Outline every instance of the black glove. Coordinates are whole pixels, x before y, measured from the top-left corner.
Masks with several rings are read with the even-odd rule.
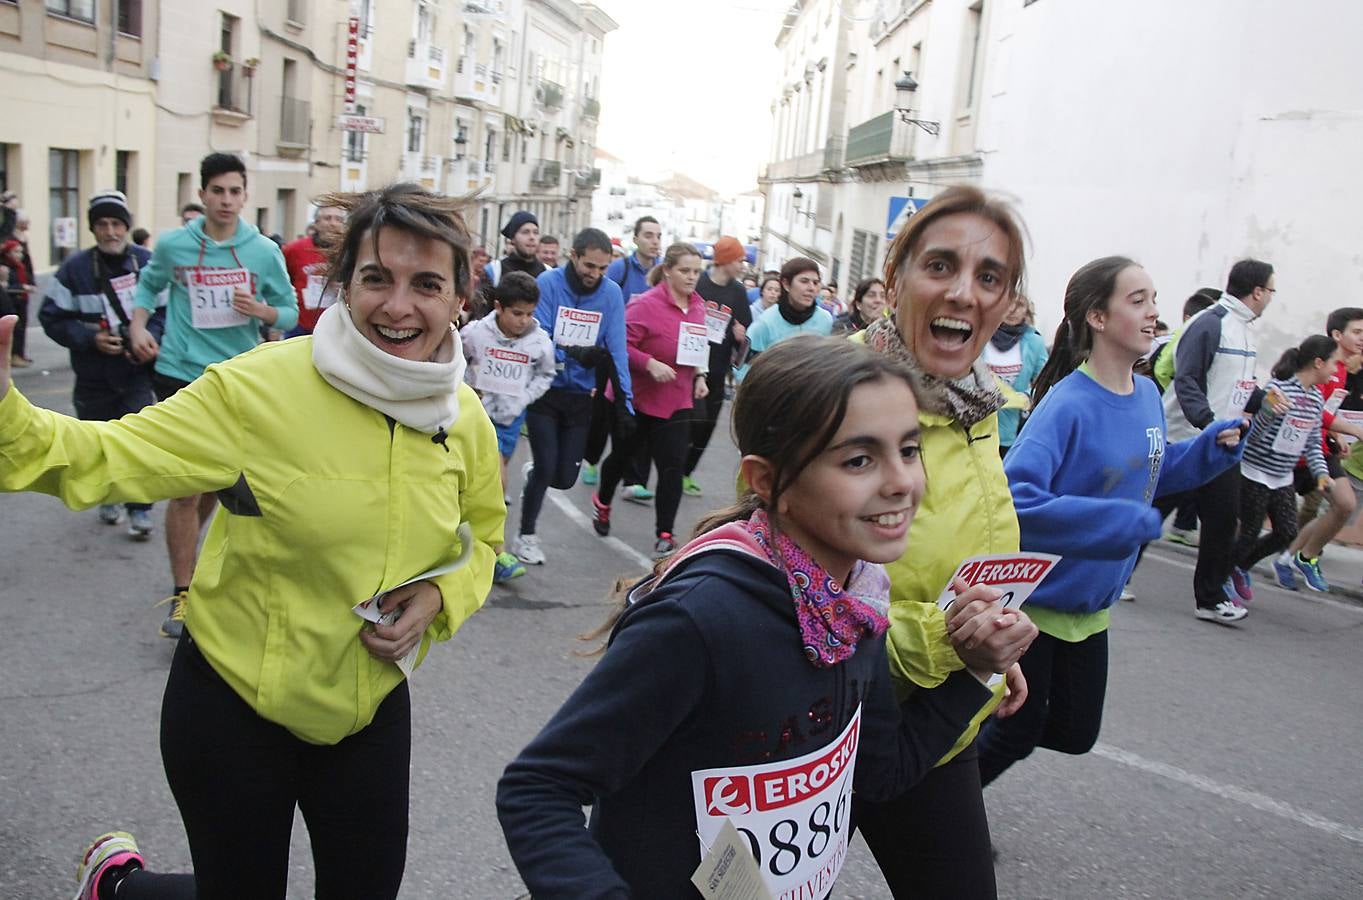
[[[598,365],[610,359],[610,353],[606,348],[599,346],[584,347],[580,346],[564,347],[565,354],[572,358],[585,368],[594,368]]]
[[[637,432],[637,421],[634,415],[627,410],[621,398],[617,398],[615,406],[617,411],[612,437],[613,445],[617,447],[630,445]]]

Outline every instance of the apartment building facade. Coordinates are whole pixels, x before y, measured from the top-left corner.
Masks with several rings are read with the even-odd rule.
[[[291,239],[305,230],[315,196],[330,190],[364,190],[402,179],[470,198],[469,226],[496,253],[501,221],[519,207],[537,212],[546,232],[572,233],[590,220],[591,194],[600,177],[594,162],[601,62],[606,37],[617,25],[596,6],[564,0],[321,0],[219,0],[209,7],[190,0],[0,0],[0,67],[24,83],[0,129],[0,188],[18,192],[33,224],[35,265],[44,270],[70,251],[73,218],[78,245],[89,246],[82,210],[93,191],[116,186],[128,193],[138,223],[158,232],[179,225],[181,206],[198,198],[198,161],[209,152],[239,153],[248,165],[248,200],[243,215],[266,233]]]
[[[0,190],[15,191],[31,221],[30,250],[36,269],[51,268],[78,247],[92,243],[84,218],[89,196],[101,189],[116,187],[127,194],[137,223],[153,221],[157,146],[146,138],[154,132],[157,115],[155,75],[159,42],[156,5],[129,0],[8,0],[0,3],[0,69],[17,89],[8,92],[6,115],[0,119]]]
[[[761,246],[763,267],[775,266],[788,257],[801,254],[819,261],[825,277],[849,286],[881,272],[886,247],[904,216],[946,183],[979,181],[983,165],[976,147],[976,126],[985,60],[984,36],[988,12],[985,0],[896,0],[875,4],[847,4],[832,0],[806,0],[794,5],[776,37],[784,65],[771,107],[774,125],[770,160],[759,182],[766,201]],[[895,109],[900,100],[894,84],[908,71],[916,84],[911,114],[928,127],[907,123]]]
[[[1363,173],[1352,161],[1363,146],[1363,59],[1352,48],[1353,36],[1363,32],[1363,6],[1348,0],[1316,0],[1298,5],[1222,0],[1191,3],[1169,0],[887,0],[875,4],[804,0],[788,15],[777,38],[784,69],[772,93],[773,145],[761,185],[767,201],[762,243],[764,267],[799,253],[813,258],[848,290],[858,279],[882,273],[887,244],[911,212],[950,183],[975,183],[1012,200],[1030,231],[1027,287],[1044,334],[1059,324],[1064,288],[1072,272],[1092,258],[1118,253],[1140,260],[1155,278],[1166,320],[1174,324],[1181,301],[1199,287],[1222,285],[1232,261],[1251,254],[1275,262],[1281,283],[1291,272],[1293,303],[1277,303],[1256,327],[1263,360],[1322,327],[1325,316],[1363,277],[1352,210],[1339,200],[1363,189]],[[844,75],[843,92],[817,101],[833,70]],[[907,70],[917,89],[907,100],[894,87]]]

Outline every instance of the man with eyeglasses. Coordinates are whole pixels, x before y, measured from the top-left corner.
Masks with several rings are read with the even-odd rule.
[[[1232,265],[1225,290],[1218,302],[1187,324],[1177,346],[1173,387],[1164,394],[1167,443],[1189,439],[1218,419],[1235,418],[1254,408],[1261,396],[1255,381],[1256,347],[1249,326],[1263,314],[1276,292],[1274,269],[1268,262],[1245,258]],[[1229,626],[1248,615],[1232,578],[1233,551],[1238,525],[1240,468],[1238,464],[1191,493],[1197,503],[1202,526],[1193,584],[1197,618]],[[1188,496],[1164,496],[1157,501],[1160,509],[1171,509]]]

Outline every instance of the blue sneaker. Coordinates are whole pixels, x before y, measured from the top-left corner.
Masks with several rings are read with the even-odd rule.
[[[1299,587],[1292,564],[1278,557],[1273,560],[1272,564],[1278,585],[1287,590],[1296,591]]]
[[[599,480],[599,474],[598,467],[594,465],[584,463],[582,467],[581,480],[584,485],[596,485]]]
[[[1231,580],[1233,588],[1241,601],[1247,603],[1253,600],[1252,578],[1249,572],[1238,567],[1233,567],[1231,575]]]
[[[625,500],[642,504],[646,504],[654,499],[654,493],[644,485],[640,484],[628,485],[623,488],[621,494]]]
[[[1319,564],[1319,557],[1307,560],[1298,552],[1293,559],[1295,566],[1302,574],[1308,587],[1313,591],[1322,592],[1328,592],[1330,588],[1329,584],[1323,576]]]
[[[502,583],[526,574],[525,566],[516,556],[507,552],[502,552],[497,557],[494,566],[493,583]]]

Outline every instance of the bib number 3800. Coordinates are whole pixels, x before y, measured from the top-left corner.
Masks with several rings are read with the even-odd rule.
[[[702,854],[718,835],[727,817],[746,840],[773,897],[822,897],[832,888],[845,860],[848,846],[850,810],[861,708],[838,737],[825,747],[796,759],[754,766],[705,770],[692,773],[693,791]]]

